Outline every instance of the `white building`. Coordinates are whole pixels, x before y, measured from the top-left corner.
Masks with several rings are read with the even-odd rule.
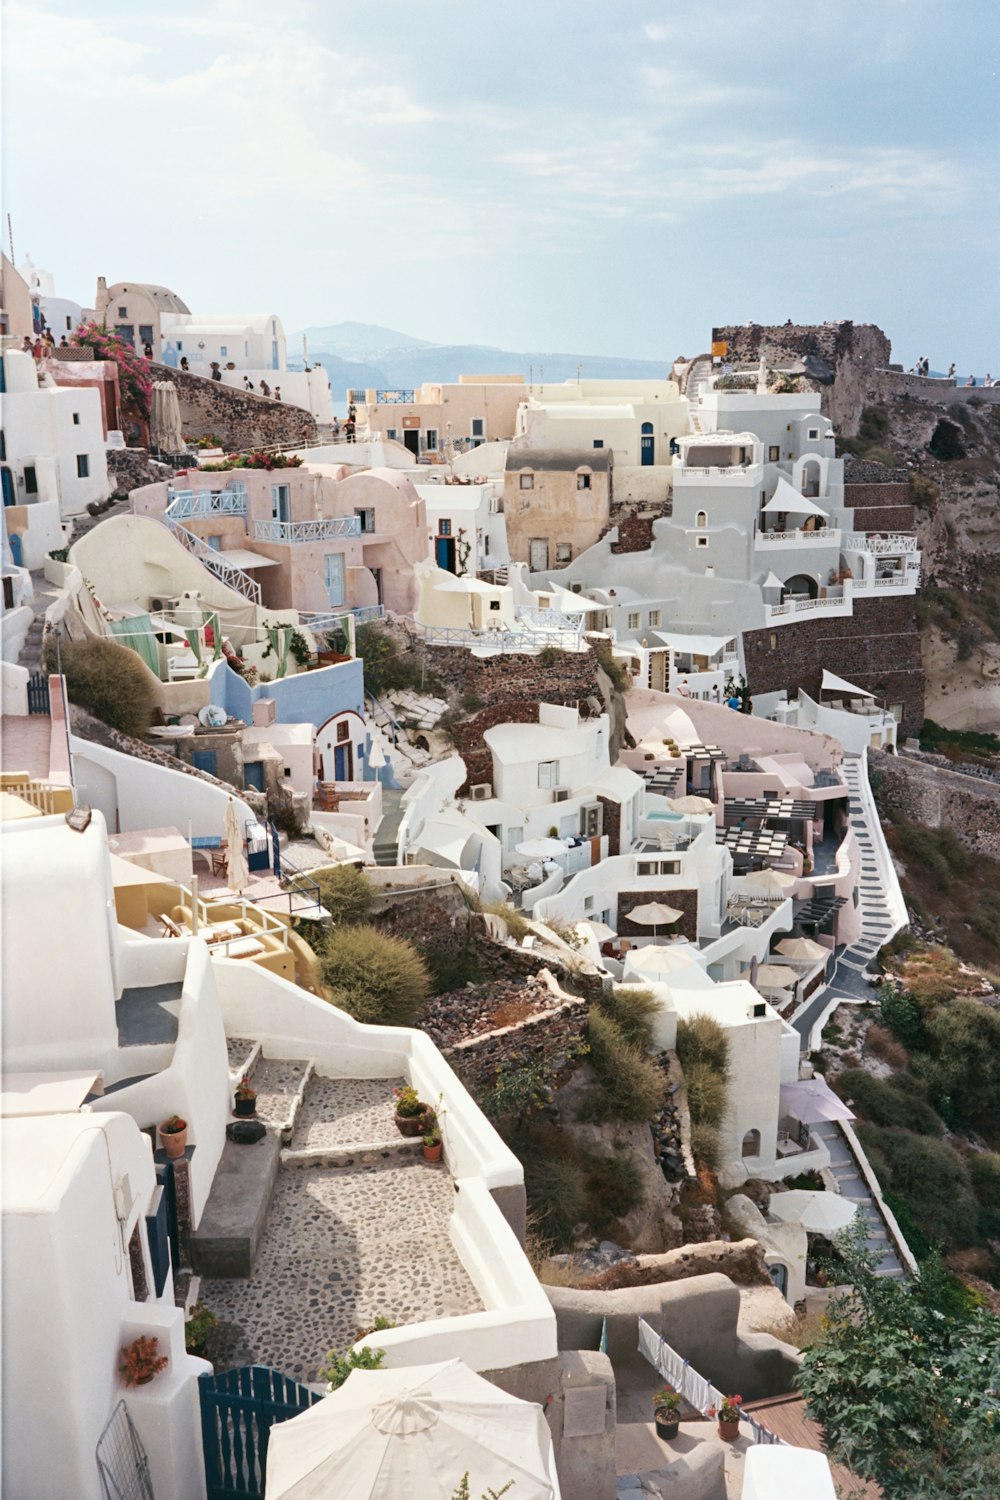
[[[459,576],[467,575],[475,577],[479,572],[506,565],[509,560],[505,528],[497,486],[488,481],[476,482],[447,480],[423,483],[414,475],[415,489],[425,503],[428,532],[428,554],[440,568]]]
[[[185,312],[163,312],[159,321],[161,338],[160,359],[170,367],[179,368],[183,359],[189,372],[210,379],[217,368],[223,384],[238,390],[245,389],[244,380],[251,382],[257,395],[279,392],[282,402],[304,407],[321,423],[332,423],[334,415],[332,392],[326,371],[320,364],[299,372],[287,369],[286,338],[281,321],[275,313],[198,315]]]
[[[18,271],[29,287],[33,307],[38,311],[40,328],[50,329],[57,342],[63,337],[67,337],[83,322],[84,314],[82,306],[74,301],[56,296],[55,281],[52,274],[35,266],[27,253]]]
[[[41,566],[48,552],[63,545],[61,519],[82,513],[89,502],[107,499],[109,485],[100,393],[88,387],[59,387],[47,376],[39,376],[33,357],[18,350],[7,350],[2,353],[3,433],[3,498],[7,511],[6,521],[14,560],[33,570]]]

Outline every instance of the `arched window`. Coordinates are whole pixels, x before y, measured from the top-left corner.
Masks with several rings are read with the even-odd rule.
[[[758,1130],[754,1129],[747,1132],[744,1136],[742,1144],[742,1158],[758,1157],[760,1152],[761,1135]]]
[[[704,511],[698,511],[696,518],[696,524],[699,528],[703,528],[707,526],[707,513]]]

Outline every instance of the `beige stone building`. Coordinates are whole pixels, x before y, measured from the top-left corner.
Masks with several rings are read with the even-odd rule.
[[[413,390],[349,390],[347,399],[354,402],[359,432],[362,436],[387,438],[402,443],[415,458],[425,458],[430,462],[448,462],[453,454],[490,442],[514,437],[519,404],[526,399],[527,392],[523,375],[462,375],[457,383],[426,383]]]
[[[526,562],[532,572],[562,568],[595,543],[609,523],[612,494],[613,456],[609,449],[584,450],[513,447],[507,453],[504,481],[504,511],[511,562]]]

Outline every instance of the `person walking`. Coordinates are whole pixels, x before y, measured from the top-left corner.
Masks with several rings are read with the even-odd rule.
[[[274,387],[273,397],[275,400],[280,402],[282,399],[279,385]]]
[[[952,362],[949,367],[947,374],[947,378],[954,379],[956,372],[956,366],[955,362]]]

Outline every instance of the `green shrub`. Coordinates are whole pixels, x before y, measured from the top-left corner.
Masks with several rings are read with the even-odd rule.
[[[599,1009],[617,1025],[626,1039],[645,1051],[652,1049],[654,1020],[660,1009],[660,1003],[650,991],[636,986],[619,985],[603,995],[598,1002]]]
[[[148,732],[156,705],[156,691],[153,678],[136,652],[109,639],[94,638],[79,642],[63,642],[61,648],[61,665],[66,679],[69,699],[108,726],[130,736],[142,737]]]
[[[631,679],[628,671],[624,664],[613,655],[613,649],[610,642],[603,638],[592,641],[598,664],[618,693],[625,693],[630,687]]]
[[[889,435],[890,423],[888,410],[885,406],[875,405],[866,405],[862,410],[858,430],[858,439],[866,446],[884,442]]]
[[[350,926],[332,929],[323,939],[318,952],[324,981],[331,992],[331,1001],[362,1022],[370,1024],[411,1026],[430,993],[430,978],[426,965],[415,948],[405,940],[382,935],[370,927]]]
[[[707,1124],[717,1128],[721,1123],[726,1108],[726,1082],[724,1077],[706,1061],[695,1061],[683,1070],[692,1124]]]
[[[390,690],[403,689],[437,691],[442,687],[437,679],[425,673],[420,659],[414,653],[402,653],[393,637],[383,628],[375,624],[370,623],[357,626],[355,638],[357,654],[363,664],[365,690],[377,697]]]
[[[721,1143],[718,1129],[707,1123],[692,1124],[691,1145],[696,1162],[715,1170],[721,1165]]]
[[[550,1155],[539,1152],[523,1156],[527,1205],[542,1238],[560,1251],[573,1245],[577,1226],[586,1219],[586,1183],[579,1162],[571,1155]]]
[[[554,1081],[551,1071],[543,1062],[536,1061],[520,1065],[507,1061],[499,1066],[492,1088],[479,1100],[484,1111],[494,1121],[521,1123],[534,1113],[546,1107],[552,1101]]]
[[[973,1189],[980,1207],[980,1234],[985,1239],[1000,1239],[1000,1154],[993,1152],[973,1152],[967,1157],[966,1162]]]
[[[970,999],[958,999],[931,1012],[927,1019],[928,1044],[935,1065],[928,1075],[932,1098],[946,1096],[956,1112],[956,1117],[989,1134],[995,1133],[1000,1115],[1000,1013]]]
[[[608,1234],[615,1220],[626,1216],[642,1204],[645,1195],[641,1170],[633,1157],[623,1154],[614,1157],[584,1154],[583,1163],[586,1197],[586,1216],[589,1228],[598,1235]]]
[[[591,1060],[598,1083],[586,1103],[587,1114],[594,1120],[646,1121],[650,1119],[662,1105],[665,1094],[665,1077],[636,1043],[628,1041],[618,1025],[595,1007],[589,1014],[589,1040]]]
[[[975,1243],[978,1227],[979,1207],[973,1193],[967,1168],[961,1157],[944,1141],[918,1135],[906,1129],[860,1124],[858,1133],[866,1149],[871,1145],[881,1156],[889,1175],[888,1183],[878,1174],[884,1186],[904,1199],[912,1215],[929,1241],[954,1248]]]
[[[330,869],[312,871],[309,878],[318,884],[322,904],[338,925],[355,925],[366,921],[376,892],[371,883],[360,870],[353,866],[345,865]]]
[[[476,949],[468,943],[459,948],[423,945],[420,950],[431,974],[433,993],[444,994],[461,988],[468,984],[479,984],[486,978]]]
[[[712,1017],[704,1012],[678,1021],[676,1049],[686,1076],[689,1065],[697,1062],[704,1063],[725,1078],[728,1072],[729,1042],[724,1028]]]
[[[327,1365],[317,1370],[318,1378],[329,1382],[335,1390],[345,1383],[352,1371],[356,1369],[373,1370],[381,1368],[386,1352],[380,1349],[372,1349],[366,1346],[356,1350],[352,1348],[341,1354],[334,1350],[329,1351],[327,1357]]]
[[[904,1127],[922,1135],[934,1136],[942,1134],[942,1122],[924,1097],[926,1086],[921,1079],[909,1073],[902,1073],[885,1080],[877,1078],[861,1068],[849,1068],[840,1073],[836,1080],[837,1091],[845,1099],[850,1099],[859,1115],[877,1125]]]
[[[916,508],[925,510],[932,514],[936,510],[939,499],[939,488],[934,482],[915,472],[911,472],[909,476],[909,483],[912,502]]]

